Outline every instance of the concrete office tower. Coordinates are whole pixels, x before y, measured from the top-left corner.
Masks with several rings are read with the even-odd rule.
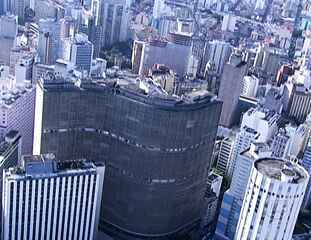
[[[35,89],[31,86],[25,85],[27,86],[20,87],[5,91],[1,91],[0,104],[0,137],[6,136],[4,135],[12,130],[17,130],[22,138],[22,154],[28,154],[32,153],[33,140],[34,118],[35,96]]]
[[[169,41],[160,39],[154,39],[147,42],[141,41],[135,41],[134,44],[132,56],[132,63],[133,71],[141,75],[147,75],[150,69],[156,64],[161,64],[167,66],[175,72],[181,77],[187,73],[188,67],[190,64],[191,56],[192,52],[191,48],[191,35],[182,33],[178,33],[176,34],[171,34],[171,37]]]
[[[92,65],[93,49],[93,44],[89,41],[88,40],[88,36],[84,34],[76,34],[73,40],[73,42],[71,46],[71,56],[70,61],[76,66],[79,71],[84,72],[82,71],[87,71],[87,73],[90,73],[91,63]]]
[[[239,218],[244,196],[246,191],[249,177],[254,161],[262,157],[268,157],[271,153],[267,144],[261,143],[252,143],[249,148],[240,153],[237,158],[236,168],[234,172],[231,184],[229,189],[225,192],[217,224],[216,233],[216,240],[232,240],[234,237]]]
[[[208,62],[210,62],[214,64],[215,68],[216,71],[219,76],[222,74],[224,67],[228,60],[229,60],[232,49],[232,46],[228,43],[223,41],[215,40],[209,43],[208,56]]]
[[[92,163],[82,160],[57,164],[52,154],[39,156],[24,156],[22,161],[22,166],[8,169],[4,171],[3,178],[3,192],[2,196],[3,206],[2,221],[3,219],[3,228],[2,239],[7,240],[14,238],[21,239],[96,239],[100,210],[100,206],[102,195],[102,189],[104,178],[105,166],[97,167]]]
[[[239,97],[242,91],[242,83],[243,79],[247,72],[247,65],[243,59],[242,52],[236,51],[230,56],[229,63],[225,64],[223,72],[221,77],[218,97],[223,103],[222,112],[220,121],[220,125],[226,127],[230,127],[237,122],[237,117],[236,115]]]
[[[181,231],[198,220],[202,209],[202,202],[220,114],[221,103],[206,91],[189,93],[182,98],[169,96],[150,79],[137,81],[137,76],[132,77],[119,75],[116,79],[107,79],[105,83],[93,81],[82,81],[79,88],[75,83],[60,79],[56,81],[43,80],[37,85],[35,127],[34,153],[44,153],[53,152],[60,161],[84,157],[106,165],[106,172],[101,221],[101,227],[113,226],[122,232],[149,237],[165,236]]]
[[[243,96],[249,97],[256,98],[257,90],[258,92],[259,83],[259,79],[257,77],[253,76],[245,76],[243,79],[242,93],[240,94]]]
[[[129,22],[130,17],[130,13],[129,9],[131,4],[131,0],[108,0],[106,1],[102,1],[101,5],[102,9],[101,14],[100,21],[102,24],[103,29],[102,34],[102,39],[105,46],[110,46],[115,43],[125,41],[128,39],[128,31],[130,20]]]
[[[300,165],[279,159],[264,158],[255,161],[249,178],[247,189],[244,199],[235,238],[236,240],[257,239],[291,239],[309,179],[309,175]]]
[[[58,22],[53,19],[41,19],[39,22],[39,34],[38,51],[38,55],[41,63],[46,64],[52,65],[55,63],[59,56],[60,34],[60,26],[59,22]]]
[[[275,76],[277,75],[278,71],[282,64],[286,61],[287,57],[287,55],[285,51],[276,48],[272,48],[265,46],[260,46],[257,50],[254,66],[262,70],[265,74]]]

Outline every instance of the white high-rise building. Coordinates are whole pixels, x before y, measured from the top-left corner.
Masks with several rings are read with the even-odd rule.
[[[255,130],[260,133],[260,137],[259,137],[258,141],[262,142],[266,142],[272,138],[274,136],[278,129],[278,125],[277,124],[281,116],[274,111],[273,111],[263,108],[251,108],[244,114],[242,119],[241,126],[242,127],[246,126]]]
[[[216,166],[217,172],[218,170],[221,174],[226,175],[227,171],[228,171],[230,162],[232,155],[234,147],[234,137],[227,137],[223,139],[222,138],[219,150],[219,152]]]
[[[227,239],[225,240],[233,239],[236,229],[238,222],[243,200],[245,194],[249,176],[251,171],[252,166],[255,160],[264,157],[271,157],[271,152],[268,145],[264,143],[252,143],[249,148],[242,152],[237,156],[236,166],[230,187],[225,193],[223,199],[220,214],[218,220],[216,232],[217,239]]]
[[[251,143],[255,142],[260,142],[267,143],[274,136],[278,129],[278,125],[277,125],[280,115],[272,111],[262,108],[251,108],[244,114],[242,120],[240,130],[236,137],[235,144],[229,166],[228,171],[228,175],[232,177],[232,174],[235,169],[236,159],[239,154],[250,146]]]
[[[255,98],[258,90],[259,84],[259,79],[257,77],[253,76],[245,76],[243,79],[242,88],[242,92],[241,94],[242,96],[251,97]]]
[[[257,131],[251,128],[245,126],[240,128],[240,130],[236,137],[234,144],[234,148],[233,148],[231,157],[230,161],[228,165],[228,170],[227,175],[231,177],[232,177],[234,170],[235,172],[237,158],[240,153],[250,147],[251,143],[252,143],[259,139],[260,135]]]
[[[69,239],[86,239],[91,240],[96,239],[99,218],[105,167],[96,167],[92,163],[83,160],[57,164],[52,154],[37,156],[24,156],[22,167],[5,170],[3,176],[3,192],[2,196],[3,208],[2,218],[3,222],[2,240],[17,239],[26,239],[30,240],[39,239],[56,239],[60,240]]]
[[[305,169],[298,165],[284,160],[267,158],[263,158],[255,161],[249,178],[246,193],[244,198],[237,229],[235,236],[235,240],[258,239],[291,239],[299,212],[304,196],[309,178],[309,176]]]

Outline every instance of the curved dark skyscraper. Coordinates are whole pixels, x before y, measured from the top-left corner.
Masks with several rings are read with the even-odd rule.
[[[190,225],[199,219],[210,161],[221,111],[221,103],[212,96],[205,92],[189,94],[182,99],[158,94],[154,95],[141,90],[134,84],[121,85],[95,82],[83,83],[78,87],[72,83],[40,81],[37,87],[36,117],[35,130],[35,153],[55,153],[58,159],[64,161],[70,159],[86,158],[97,162],[105,162],[106,170],[101,217],[101,222],[109,224],[125,232],[143,236],[165,236],[179,231]]]

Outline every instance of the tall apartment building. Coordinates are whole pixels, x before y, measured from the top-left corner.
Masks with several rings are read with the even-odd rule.
[[[241,127],[240,131],[237,134],[235,139],[234,144],[228,165],[227,176],[232,177],[236,167],[237,157],[238,157],[240,153],[244,151],[250,147],[251,143],[255,142],[259,138],[260,134],[255,130],[251,128],[244,126],[245,127]]]
[[[222,138],[220,145],[217,161],[216,168],[223,176],[227,174],[229,169],[230,161],[231,160],[234,148],[234,144],[235,140],[234,137],[227,137],[223,139]]]
[[[270,152],[267,144],[261,143],[252,143],[249,148],[240,153],[237,157],[236,166],[230,187],[225,193],[223,199],[220,212],[218,219],[216,231],[216,240],[230,240],[234,238],[236,229],[238,222],[244,196],[246,191],[248,180],[253,164],[255,160],[261,157],[265,157],[270,156],[271,152]]]
[[[3,191],[2,195],[3,207],[2,219],[3,225],[2,239],[6,240],[13,239],[55,239],[59,240],[66,239],[96,239],[100,210],[100,206],[102,195],[105,167],[96,167],[91,163],[84,160],[74,161],[76,162],[57,163],[51,154],[37,156],[24,156],[21,167],[10,168],[4,171],[3,178]]]
[[[215,40],[208,43],[208,53],[207,61],[206,63],[205,61],[205,66],[207,62],[212,62],[214,64],[215,68],[216,71],[219,76],[222,74],[225,64],[228,62],[230,55],[232,51],[232,47],[229,43],[222,41]]]
[[[241,95],[244,96],[252,98],[256,98],[257,90],[258,92],[259,83],[259,79],[257,77],[253,76],[245,76],[243,79],[242,90]]]
[[[273,111],[259,107],[255,108],[252,108],[247,111],[243,115],[240,128],[240,132],[236,136],[235,145],[232,153],[228,171],[229,176],[233,176],[232,175],[235,169],[236,160],[238,155],[243,151],[249,147],[253,142],[261,142],[266,143],[272,139],[276,133],[278,129],[278,122],[281,116],[274,111]]]
[[[167,236],[183,230],[198,220],[202,209],[202,203],[210,161],[205,159],[211,159],[220,114],[221,104],[214,96],[205,91],[189,93],[182,98],[169,95],[150,79],[137,81],[137,75],[132,79],[128,76],[119,75],[118,78],[109,78],[105,81],[82,81],[81,84],[59,79],[52,81],[45,79],[37,84],[34,153],[54,153],[59,161],[80,158],[92,159],[97,163],[104,163],[107,167],[106,171],[101,220],[101,227],[112,226],[120,230],[120,233],[130,233],[136,235],[151,237]]]
[[[246,193],[244,198],[238,225],[235,237],[236,240],[257,239],[291,239],[299,212],[302,203],[309,178],[309,175],[304,168],[294,163],[279,159],[263,158],[254,162],[248,182]]]
[[[99,20],[102,25],[102,37],[103,45],[107,47],[115,43],[125,41],[128,39],[128,32],[129,26],[130,12],[131,0],[110,0],[106,1],[101,1],[101,10]]]

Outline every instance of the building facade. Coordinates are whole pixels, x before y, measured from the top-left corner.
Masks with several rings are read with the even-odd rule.
[[[284,160],[267,158],[263,158],[255,161],[251,171],[245,196],[235,237],[236,240],[257,239],[291,239],[299,212],[304,196],[309,178],[308,173],[299,165]]]
[[[56,239],[60,240],[65,239],[96,239],[102,193],[102,188],[104,177],[105,167],[96,167],[89,162],[83,161],[69,162],[56,165],[55,160],[48,155],[43,156],[24,156],[22,166],[18,168],[10,168],[4,171],[3,180],[3,191],[2,195],[3,207],[2,219],[3,221],[3,231],[2,239],[6,240],[13,239]]]
[[[82,82],[79,88],[75,83],[54,81],[40,82],[37,87],[37,93],[35,129],[35,146],[34,153],[54,153],[60,161],[84,157],[91,159],[98,163],[106,163],[106,171],[101,220],[102,225],[110,225],[129,233],[145,236],[158,236],[169,235],[179,231],[196,222],[200,217],[201,206],[209,168],[217,129],[221,104],[215,97],[193,93],[186,96],[183,101],[175,98],[154,96],[150,90],[144,94],[132,84],[126,85],[119,85],[114,82],[99,83],[95,82]]]

